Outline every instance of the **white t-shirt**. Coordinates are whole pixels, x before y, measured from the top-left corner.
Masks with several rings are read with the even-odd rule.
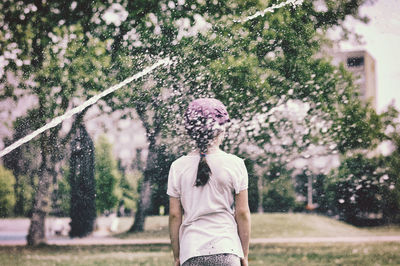
[[[226,253],[235,254],[240,257],[243,257],[243,252],[237,230],[237,225],[234,216],[234,193],[238,194],[239,192],[248,188],[248,174],[243,160],[235,155],[229,154],[221,151],[215,153],[207,154],[206,159],[212,173],[207,184],[203,186],[195,187],[195,183],[198,165],[200,158],[199,154],[185,156],[181,157],[172,163],[169,174],[167,194],[172,197],[179,198],[184,210],[184,218],[179,232],[180,250],[180,264],[184,263],[187,259],[198,256]]]

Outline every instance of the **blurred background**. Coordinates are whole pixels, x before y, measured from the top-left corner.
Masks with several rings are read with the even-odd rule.
[[[216,97],[226,105],[232,120],[221,149],[244,158],[249,174],[249,204],[252,213],[315,213],[358,226],[400,224],[400,154],[399,85],[400,3],[396,0],[345,0],[287,1],[285,6],[252,19],[236,22],[280,1],[219,1],[215,0],[141,1],[18,1],[8,0],[0,3],[0,149],[4,148],[92,97],[164,58],[169,57],[173,63],[156,69],[120,89],[0,158],[0,218],[19,218],[22,233],[16,233],[15,238],[26,238],[29,245],[45,243],[48,236],[82,237],[126,231],[143,232],[146,216],[168,215],[167,179],[170,163],[195,147],[184,132],[182,116],[189,102],[198,97]],[[11,238],[12,226],[2,228],[2,240]],[[118,223],[118,216],[128,221],[122,228]]]

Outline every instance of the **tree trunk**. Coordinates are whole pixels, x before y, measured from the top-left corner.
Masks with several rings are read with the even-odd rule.
[[[132,232],[143,232],[144,230],[145,219],[147,215],[147,211],[148,211],[151,205],[151,187],[150,180],[145,178],[144,179],[142,185],[141,184],[140,198],[138,202],[137,210],[135,216],[134,223],[130,229],[129,231]]]
[[[46,215],[48,211],[49,205],[49,192],[51,177],[51,173],[49,170],[49,149],[48,145],[49,143],[48,138],[45,133],[41,137],[41,154],[42,160],[39,172],[39,180],[34,200],[34,202],[29,230],[27,238],[27,244],[31,246],[39,245],[46,243],[45,225],[45,221]]]
[[[140,190],[140,197],[138,201],[136,215],[135,213],[135,218],[134,223],[128,232],[143,232],[144,230],[145,219],[149,210],[151,206],[151,199],[152,193],[151,188],[154,178],[154,173],[156,169],[157,165],[157,152],[154,144],[150,144],[147,159],[146,169],[144,173],[143,180]]]

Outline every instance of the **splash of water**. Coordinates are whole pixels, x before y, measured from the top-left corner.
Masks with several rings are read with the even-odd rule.
[[[165,58],[160,60],[151,66],[150,66],[130,77],[121,82],[120,83],[110,87],[102,92],[92,97],[78,106],[68,111],[64,114],[55,118],[48,123],[42,127],[34,131],[30,134],[20,139],[4,149],[0,153],[0,158],[32,139],[43,132],[51,128],[56,126],[65,120],[82,111],[86,108],[96,103],[98,100],[115,91],[135,80],[140,78],[146,75],[151,72],[158,67],[162,65],[168,65],[172,63],[172,62],[169,58]]]
[[[38,135],[51,128],[56,126],[65,120],[78,113],[82,111],[86,108],[96,103],[100,99],[124,86],[133,81],[151,72],[158,67],[162,65],[167,65],[172,63],[169,58],[165,58],[160,60],[151,66],[146,68],[143,70],[119,83],[92,97],[80,105],[68,111],[64,114],[55,118],[48,123],[47,124],[21,139],[15,142],[1,151],[0,152],[0,158],[17,148],[23,144],[29,141]],[[295,7],[302,4],[304,0],[286,0],[288,1],[273,5],[246,18],[237,20],[233,20],[233,22],[240,23],[246,22],[254,19],[260,16],[264,16],[268,12],[274,12],[275,9],[278,9],[287,5],[291,5]]]
[[[288,1],[273,5],[261,11],[256,12],[255,14],[247,17],[246,18],[237,20],[233,20],[233,22],[240,23],[246,22],[250,20],[252,20],[258,17],[263,16],[267,13],[270,12],[270,13],[274,12],[275,9],[278,9],[285,6],[290,4],[294,7],[295,7],[302,4],[304,0],[288,0]]]

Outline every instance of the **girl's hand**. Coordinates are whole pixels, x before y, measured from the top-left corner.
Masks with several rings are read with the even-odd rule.
[[[180,260],[178,259],[176,259],[174,265],[175,266],[180,266]]]
[[[248,257],[243,257],[245,258],[241,258],[241,266],[248,266]]]

